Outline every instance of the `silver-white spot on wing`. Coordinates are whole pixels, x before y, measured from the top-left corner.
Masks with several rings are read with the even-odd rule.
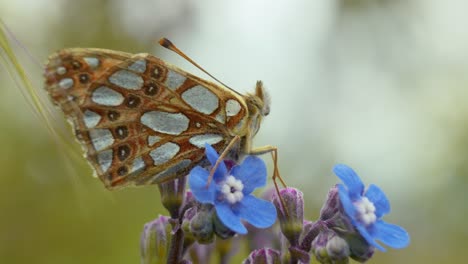
[[[129,172],[130,173],[135,173],[140,171],[144,169],[145,168],[145,164],[143,159],[140,155],[140,157],[136,158],[133,162],[132,166]]]
[[[89,128],[93,128],[98,124],[101,119],[101,116],[93,111],[87,110],[84,113],[83,121],[84,121],[86,127]]]
[[[133,64],[128,67],[128,69],[141,73],[144,73],[146,70],[146,61],[145,59],[142,59],[135,61]]]
[[[131,90],[138,90],[142,88],[144,82],[143,78],[139,75],[133,72],[126,70],[119,70],[111,75],[109,78],[109,82],[123,88]]]
[[[64,89],[68,89],[72,87],[74,83],[73,79],[69,78],[65,78],[61,80],[60,80],[59,84],[58,82],[59,87]]]
[[[216,120],[223,124],[225,124],[225,117],[222,111],[220,111],[215,117]]]
[[[185,82],[186,78],[185,76],[181,75],[178,73],[171,70],[168,70],[167,77],[165,83],[165,84],[168,88],[172,90],[176,90],[178,88]]]
[[[92,98],[91,96],[92,101],[98,104],[108,106],[117,106],[123,103],[124,99],[123,95],[116,91],[105,86],[102,86],[93,91],[92,96]]]
[[[223,138],[221,135],[217,134],[205,134],[201,135],[197,135],[190,138],[189,141],[191,144],[200,148],[204,148],[205,146],[205,144],[213,145],[223,140]]]
[[[112,134],[110,130],[106,129],[94,129],[89,131],[89,135],[91,139],[91,141],[96,151],[100,151],[110,146],[114,143],[114,139]]]
[[[154,162],[154,165],[159,165],[163,164],[167,162],[171,159],[179,152],[180,148],[177,144],[170,142],[168,142],[151,151],[150,154]]]
[[[92,68],[94,69],[98,67],[99,65],[99,59],[98,59],[94,57],[85,57],[83,58],[86,63]]]
[[[235,116],[240,112],[241,108],[241,106],[239,102],[238,101],[233,99],[229,99],[226,103],[226,114],[228,117]]]
[[[61,75],[65,74],[67,70],[66,69],[65,67],[61,66],[56,69],[57,74]]]
[[[172,175],[177,173],[182,170],[186,168],[191,164],[191,160],[187,159],[183,159],[185,160],[182,160],[165,170],[153,176],[152,183],[162,182],[164,179],[164,178]]]
[[[161,140],[161,137],[157,136],[153,136],[151,135],[149,136],[148,137],[148,146],[150,146],[150,147]]]
[[[110,149],[99,153],[97,156],[98,164],[100,165],[102,172],[106,172],[108,170],[112,163],[113,153],[112,149]]]
[[[173,135],[178,135],[183,132],[187,130],[189,125],[189,119],[184,114],[180,113],[171,113],[159,111],[151,111],[143,114],[140,119],[142,124],[148,127],[157,132]]]
[[[198,85],[194,87],[187,90],[182,93],[182,99],[194,109],[199,112],[206,114],[211,114],[217,109],[219,104],[219,100],[217,96],[212,92],[205,87],[201,86],[202,85]]]

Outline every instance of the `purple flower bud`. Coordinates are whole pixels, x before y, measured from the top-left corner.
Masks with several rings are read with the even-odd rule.
[[[278,251],[268,248],[265,248],[261,249],[252,251],[248,257],[243,262],[243,264],[279,264],[280,262],[280,254]]]
[[[214,207],[209,204],[203,204],[199,209],[196,214],[190,222],[190,232],[196,239],[198,243],[203,244],[207,244],[213,242],[214,238],[213,221]]]
[[[194,197],[192,192],[189,190],[187,190],[185,196],[184,202],[184,206],[192,207],[196,202],[196,201],[195,197]]]
[[[303,216],[304,206],[303,193],[297,189],[288,187],[279,191],[284,204],[281,201],[276,194],[273,199],[273,203],[277,209],[278,217],[280,224],[281,230],[284,235],[288,240],[292,246],[297,246],[299,242],[299,239],[303,229]],[[283,204],[286,207],[283,208]]]
[[[168,220],[171,218],[164,216],[160,216],[149,223],[145,224],[141,239],[140,250],[141,248],[141,263],[144,264],[154,263],[159,260],[167,258],[167,252],[170,245],[171,233],[172,227]]]
[[[320,263],[348,263],[349,259],[350,251],[348,243],[334,232],[330,230],[324,230],[318,234],[312,243],[312,251]]]
[[[304,235],[305,235],[312,230],[312,229],[315,225],[313,224],[315,223],[307,220],[304,220],[303,225],[303,231],[301,235],[300,241],[302,241],[304,237]]]
[[[161,201],[163,205],[169,212],[172,218],[179,218],[179,211],[184,199],[185,192],[186,188],[186,177],[182,177],[170,181],[159,184],[158,185],[161,196]]]
[[[339,198],[338,189],[336,186],[329,190],[326,201],[321,210],[320,215],[320,219],[322,220],[326,220],[332,218],[335,214],[341,210],[341,206]]]
[[[289,247],[289,252],[291,256],[292,259],[297,260],[299,260],[299,263],[310,263],[310,256],[308,252],[298,247]],[[294,262],[295,263],[297,261],[294,261]]]
[[[190,229],[191,222],[192,220],[195,216],[197,212],[197,207],[193,207],[186,210],[185,211],[182,221],[181,227],[185,235],[184,236],[184,247],[187,248],[191,246],[196,240]]]

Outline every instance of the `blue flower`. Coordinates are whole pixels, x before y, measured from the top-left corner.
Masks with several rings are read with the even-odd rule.
[[[339,164],[333,168],[334,173],[342,180],[344,184],[338,184],[338,188],[339,196],[345,212],[362,237],[371,245],[382,251],[386,249],[376,242],[376,239],[387,245],[394,248],[403,248],[407,246],[410,240],[409,235],[402,227],[387,223],[381,220],[382,216],[390,212],[390,204],[383,191],[375,185],[370,185],[365,191],[364,185],[359,177],[349,166]]]
[[[208,187],[207,184],[209,171],[199,166],[195,167],[190,173],[189,178],[189,185],[194,196],[199,202],[213,204],[215,208],[218,217],[224,225],[233,231],[240,234],[246,234],[247,230],[240,220],[244,219],[252,225],[259,228],[267,228],[274,224],[277,215],[275,207],[271,202],[256,198],[251,194],[254,189],[265,185],[267,173],[265,164],[260,158],[253,156],[247,156],[242,164],[233,166],[229,172],[224,162],[221,162],[214,174],[213,179]],[[210,145],[205,145],[207,159],[208,158],[213,167],[219,157],[217,153]]]

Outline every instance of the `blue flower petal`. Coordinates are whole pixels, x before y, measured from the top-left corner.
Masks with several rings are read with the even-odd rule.
[[[375,231],[374,238],[379,240],[383,243],[391,247],[399,249],[399,248],[403,248],[409,245],[410,239],[409,235],[406,230],[399,226],[387,223],[381,220],[380,220],[375,223]]]
[[[244,186],[243,192],[245,196],[246,195],[250,194],[255,188],[265,186],[266,182],[267,175],[266,166],[263,160],[255,156],[247,156],[241,165],[234,166],[231,170],[231,175],[240,180],[241,180]]]
[[[358,225],[356,226],[355,226],[361,236],[367,241],[369,245],[373,246],[383,252],[386,252],[386,249],[376,242],[375,239],[371,233],[369,233],[367,229],[362,225]]]
[[[214,181],[213,180],[207,189],[207,180],[210,172],[198,166],[191,170],[189,177],[189,185],[192,192],[195,197],[199,202],[204,203],[209,203],[213,204],[215,200],[216,188]]]
[[[238,206],[238,213],[241,218],[244,219],[252,225],[258,228],[265,228],[269,227],[275,223],[277,215],[276,209],[271,202],[256,198],[252,195],[247,195],[241,200]]]
[[[347,166],[342,164],[338,164],[334,166],[333,170],[336,175],[341,179],[346,186],[349,191],[350,197],[352,201],[356,200],[361,196],[362,196],[364,189],[364,185],[359,177],[354,171],[354,170]]]
[[[345,212],[351,220],[352,224],[356,226],[356,211],[355,207],[350,198],[349,195],[348,191],[345,186],[341,184],[337,184],[338,192],[340,199],[340,201],[342,205]]]
[[[205,144],[205,151],[207,159],[208,159],[212,166],[214,166],[219,157],[218,153],[216,151],[211,145],[207,144]],[[224,162],[220,162],[220,163],[217,169],[214,174],[213,179],[216,180],[222,180],[226,176],[228,171]]]
[[[247,233],[247,229],[245,227],[241,222],[240,217],[234,213],[230,205],[225,203],[216,203],[215,206],[218,218],[220,219],[223,224],[231,230],[237,233],[241,234],[245,234]]]
[[[371,184],[367,190],[365,194],[365,195],[374,205],[376,209],[375,213],[376,213],[377,218],[381,218],[384,215],[390,212],[390,204],[384,192],[377,186],[373,184]]]

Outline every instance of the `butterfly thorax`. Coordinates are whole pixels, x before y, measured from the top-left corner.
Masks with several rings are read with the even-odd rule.
[[[239,150],[242,154],[247,154],[251,151],[252,147],[252,142],[254,137],[257,133],[260,127],[263,118],[269,114],[270,108],[270,102],[269,97],[261,81],[257,81],[255,93],[249,93],[244,96],[248,111],[246,126],[243,136],[240,143]]]

